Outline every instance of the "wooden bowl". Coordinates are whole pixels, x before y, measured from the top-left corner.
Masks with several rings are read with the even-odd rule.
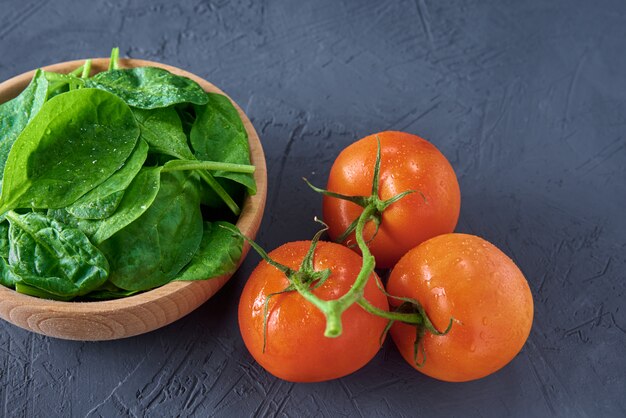
[[[120,339],[148,332],[164,326],[188,314],[210,298],[227,282],[231,275],[225,275],[211,280],[187,282],[172,282],[156,289],[133,296],[116,300],[92,302],[64,302],[41,299],[22,294],[0,285],[0,317],[13,324],[31,331],[53,337],[72,340],[86,340],[90,341]],[[265,156],[258,136],[250,121],[238,105],[233,102],[240,115],[248,134],[251,154],[251,163],[257,167],[254,175],[258,193],[245,199],[237,225],[241,232],[250,238],[254,238],[260,226],[266,201],[267,179]],[[126,68],[145,66],[159,67],[194,80],[208,92],[224,94],[219,88],[197,76],[177,68],[155,62],[133,59],[120,59],[120,66]],[[35,71],[29,71],[0,84],[0,103],[4,103],[19,94],[28,85]],[[67,74],[83,64],[83,59],[43,67],[47,70]],[[92,61],[92,74],[107,70],[109,58],[99,58]],[[239,265],[248,252],[250,246],[245,243]]]

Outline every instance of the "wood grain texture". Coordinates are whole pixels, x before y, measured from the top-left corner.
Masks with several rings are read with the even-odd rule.
[[[45,300],[18,293],[0,285],[0,317],[18,326],[31,331],[53,337],[72,340],[92,341],[125,338],[154,330],[173,322],[191,312],[215,294],[231,278],[231,274],[204,281],[172,282],[156,289],[133,296],[116,300],[96,302],[65,302]],[[253,239],[259,229],[265,206],[267,187],[267,177],[264,153],[258,136],[250,121],[240,107],[231,99],[238,111],[248,134],[251,154],[251,162],[256,168],[254,175],[257,186],[257,194],[246,197],[237,225],[242,233]],[[207,81],[184,70],[156,62],[132,59],[120,59],[120,66],[126,68],[153,66],[164,68],[173,73],[192,79],[201,85],[206,91],[226,95],[223,91]],[[32,78],[34,71],[29,71],[0,84],[0,103],[10,100],[22,91]],[[67,73],[83,64],[84,59],[45,66],[45,70]],[[92,69],[93,74],[107,69],[109,60],[105,58],[93,59]],[[245,243],[238,266],[242,263],[249,250],[249,244]]]

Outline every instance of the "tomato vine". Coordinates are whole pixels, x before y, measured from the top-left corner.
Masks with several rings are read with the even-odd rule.
[[[283,273],[290,284],[281,291],[267,295],[264,303],[263,342],[263,352],[265,351],[269,300],[273,297],[288,292],[296,291],[306,300],[318,308],[326,317],[325,337],[334,338],[341,336],[343,327],[341,317],[344,312],[356,303],[365,311],[389,321],[381,336],[381,340],[394,322],[402,322],[416,327],[415,354],[415,365],[420,365],[417,359],[421,340],[427,331],[435,335],[446,335],[450,330],[454,321],[452,317],[445,331],[440,331],[435,328],[422,306],[417,300],[390,295],[381,287],[380,289],[386,296],[403,302],[396,311],[388,311],[374,306],[363,295],[364,289],[376,266],[375,260],[364,237],[364,227],[371,220],[379,227],[382,213],[392,204],[415,191],[411,190],[400,193],[384,201],[378,197],[378,189],[381,155],[379,141],[374,171],[374,177],[371,196],[346,196],[315,187],[305,179],[306,183],[314,190],[325,195],[351,201],[363,207],[363,211],[338,241],[343,241],[350,233],[355,232],[355,238],[362,257],[362,267],[354,282],[348,291],[337,299],[323,300],[314,294],[313,290],[323,284],[330,276],[330,270],[315,271],[313,261],[316,247],[322,235],[329,228],[324,222],[314,219],[324,226],[313,238],[310,246],[299,268],[295,270],[273,260],[269,256],[257,243],[233,229],[229,229],[234,235],[239,235],[248,242],[263,260]],[[425,359],[425,353],[421,347],[422,359]]]

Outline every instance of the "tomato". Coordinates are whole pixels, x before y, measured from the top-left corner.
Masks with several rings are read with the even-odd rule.
[[[345,376],[364,366],[380,349],[380,339],[386,325],[386,320],[368,313],[354,303],[342,314],[343,332],[338,338],[324,337],[326,323],[325,314],[295,291],[274,296],[269,299],[265,351],[263,352],[264,303],[268,295],[285,289],[290,284],[283,273],[263,260],[252,273],[242,292],[238,312],[240,329],[245,345],[258,363],[270,373],[285,380],[296,382],[317,382]],[[323,300],[335,299],[346,293],[354,282],[361,268],[362,260],[360,256],[342,245],[326,242],[319,242],[316,249],[313,264],[315,271],[330,269],[331,275],[322,285],[312,292]],[[273,260],[295,270],[299,268],[310,246],[310,240],[284,244],[268,254]],[[380,309],[388,310],[387,298],[374,281],[379,279],[373,272],[364,288],[364,298]]]
[[[446,328],[451,318],[456,319],[447,335],[439,336],[428,333],[423,338],[425,362],[421,368],[416,367],[414,356],[415,327],[396,322],[391,329],[391,335],[405,360],[422,372],[437,379],[457,382],[477,379],[493,373],[511,361],[521,349],[529,335],[533,318],[533,299],[526,279],[513,261],[492,244],[476,236],[461,234],[445,234],[426,241],[406,254],[393,269],[387,285],[387,291],[392,295],[412,298],[420,302],[435,327],[441,331]]]
[[[378,267],[387,268],[392,266],[409,250],[425,240],[441,234],[452,232],[457,224],[460,208],[460,192],[458,182],[452,166],[436,147],[420,137],[406,133],[388,131],[365,137],[344,149],[336,159],[331,169],[327,186],[328,191],[355,196],[367,196],[371,195],[377,150],[378,138],[381,145],[381,158],[379,188],[378,193],[380,198],[385,200],[408,190],[416,191],[389,206],[382,214],[382,221],[375,238],[368,244]],[[323,196],[323,219],[329,226],[329,235],[335,241],[362,212],[363,208],[352,202],[333,197]],[[367,240],[374,235],[375,224],[371,221],[366,227],[364,235]],[[354,244],[354,233],[347,239]]]

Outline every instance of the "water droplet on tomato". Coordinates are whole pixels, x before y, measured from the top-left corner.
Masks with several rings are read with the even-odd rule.
[[[444,288],[440,287],[436,287],[432,289],[432,293],[434,294],[435,298],[446,297],[446,293]]]
[[[475,344],[472,344],[469,349],[471,353],[472,352],[475,352],[476,348]]]
[[[483,317],[482,320],[482,324],[486,326],[487,324],[488,326],[488,319],[487,317]]]

